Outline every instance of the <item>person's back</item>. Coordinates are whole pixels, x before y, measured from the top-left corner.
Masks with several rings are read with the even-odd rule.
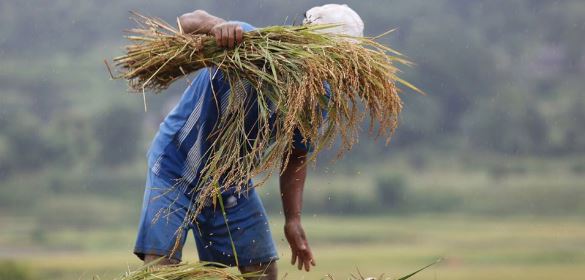
[[[216,73],[210,68],[205,68],[198,72],[190,87],[186,90],[179,102],[161,124],[159,130],[152,143],[148,153],[148,164],[152,173],[187,193],[192,193],[198,182],[200,172],[209,156],[208,152],[214,139],[210,137],[225,111],[229,97],[232,93],[228,84],[224,81],[221,72]],[[252,109],[246,117],[247,130],[251,139],[255,138],[255,133],[252,126],[253,122],[257,117],[257,111]],[[255,103],[253,91],[248,87],[241,95],[249,100],[247,105],[253,108]]]

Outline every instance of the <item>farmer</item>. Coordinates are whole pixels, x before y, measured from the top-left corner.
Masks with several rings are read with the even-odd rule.
[[[199,174],[207,158],[206,153],[212,143],[209,137],[221,114],[231,90],[222,73],[209,68],[199,71],[177,105],[160,125],[160,129],[154,139],[148,153],[148,170],[140,224],[134,253],[146,263],[158,260],[159,266],[181,262],[181,252],[189,230],[193,229],[199,260],[220,263],[231,266],[238,264],[241,273],[260,272],[266,275],[265,279],[277,279],[277,253],[270,232],[266,212],[254,188],[243,194],[235,193],[233,186],[222,193],[222,199],[229,223],[229,232],[221,210],[210,205],[205,207],[194,221],[187,221],[196,195],[193,188],[198,184]],[[284,232],[292,252],[292,264],[309,271],[315,262],[301,223],[302,196],[306,174],[305,158],[310,151],[310,145],[302,141],[302,137],[298,132],[295,137],[288,164],[280,176],[280,188],[285,219]],[[244,22],[226,21],[201,10],[179,16],[178,22],[182,32],[214,35],[218,45],[225,48],[233,48],[242,41],[243,32],[252,31],[254,27]],[[345,5],[327,5],[311,9],[306,13],[305,23],[340,23],[335,32],[358,36],[363,33],[363,24],[357,14]],[[257,114],[252,109],[245,122],[253,124]],[[233,253],[231,239],[237,254],[237,262]],[[247,87],[248,93],[253,96],[253,92]],[[234,90],[233,94],[243,94]]]

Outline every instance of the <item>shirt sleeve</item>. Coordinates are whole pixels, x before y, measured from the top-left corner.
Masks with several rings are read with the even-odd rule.
[[[240,21],[228,21],[231,23],[236,23],[240,25],[243,29],[245,33],[246,32],[252,31],[257,29],[256,27],[248,23]]]
[[[309,141],[304,141],[304,137],[303,136],[298,129],[295,129],[295,131],[293,137],[293,148],[296,150],[303,151],[309,153],[313,151],[313,147]]]

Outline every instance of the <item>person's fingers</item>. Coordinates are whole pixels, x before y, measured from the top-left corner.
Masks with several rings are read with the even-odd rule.
[[[228,27],[228,46],[231,50],[234,46],[235,34],[235,28],[231,27]]]
[[[304,261],[305,271],[309,272],[310,270],[310,259],[304,259]]]
[[[219,29],[214,29],[213,33],[214,33],[216,41],[216,45],[219,47],[221,47],[221,28],[217,28]]]
[[[294,265],[296,261],[297,257],[297,254],[295,250],[293,248],[292,252],[291,265]]]
[[[222,30],[222,44],[221,46],[225,48],[226,47],[228,46],[229,32],[229,28],[227,27],[223,27]]]
[[[307,251],[307,258],[312,266],[315,266],[316,264],[313,257],[312,251],[308,248]]]
[[[303,259],[306,272],[307,271],[309,271],[311,266],[312,260],[312,254],[309,248],[307,247],[303,252]]]
[[[224,30],[224,28],[222,27],[220,27],[218,32],[220,33],[220,40],[218,45],[219,47],[223,47]]]
[[[297,254],[297,266],[298,270],[302,270],[302,269],[304,265],[304,258],[303,253],[302,251],[298,251]]]
[[[307,256],[312,259],[313,255],[311,250],[309,246],[308,245],[307,243],[307,250],[306,248]]]
[[[298,249],[297,255],[298,257],[298,269],[301,270],[302,270],[303,266],[305,266],[307,261],[306,255],[306,251],[307,247],[306,246],[301,238],[300,237],[297,241],[297,244],[301,244]]]
[[[239,44],[243,41],[243,30],[241,26],[237,26],[235,30],[235,36],[236,34],[235,40],[236,38],[236,43]]]

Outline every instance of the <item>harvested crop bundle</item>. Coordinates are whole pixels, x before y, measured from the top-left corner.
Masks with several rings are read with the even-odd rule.
[[[191,264],[185,263],[183,264],[160,266],[147,265],[134,271],[129,271],[118,280],[158,280],[162,279],[169,280],[244,280],[246,276],[255,276],[260,274],[237,275],[228,271],[224,265],[214,263],[210,265],[209,263],[197,263]]]
[[[213,143],[198,182],[198,210],[202,207],[204,200],[215,196],[229,186],[236,186],[240,192],[251,178],[280,164],[285,165],[292,149],[293,136],[297,130],[314,149],[311,160],[325,147],[330,147],[336,139],[340,139],[339,154],[350,149],[357,140],[360,123],[367,114],[370,119],[370,129],[389,140],[398,123],[398,117],[402,107],[397,83],[416,90],[413,86],[398,77],[395,64],[410,64],[399,53],[376,42],[374,38],[362,38],[322,33],[334,25],[276,26],[268,27],[245,33],[241,44],[229,50],[218,47],[214,38],[206,35],[184,34],[162,20],[134,14],[139,28],[131,29],[128,38],[133,43],[127,47],[127,53],[113,60],[120,74],[115,78],[126,79],[131,90],[140,92],[165,90],[172,82],[204,67],[211,67],[216,74],[219,70],[229,82],[232,90],[225,114],[222,114],[211,138]],[[255,125],[257,136],[250,140],[244,121],[248,110],[258,110],[258,119]],[[246,88],[250,88],[256,94],[257,102],[252,108],[246,101]],[[328,95],[323,87],[328,87],[332,95]]]
[[[203,280],[245,280],[245,278],[262,276],[262,272],[243,274],[243,275],[231,273],[224,264],[200,262],[192,264],[187,263],[163,266],[157,266],[153,264],[146,265],[136,270],[126,272],[119,280]],[[406,280],[440,262],[440,259],[414,272],[397,279],[399,280]],[[378,278],[368,277],[364,277],[358,269],[356,276],[352,274],[350,279],[363,280],[374,279],[391,279],[382,275]],[[333,276],[327,274],[326,278],[334,280]]]

